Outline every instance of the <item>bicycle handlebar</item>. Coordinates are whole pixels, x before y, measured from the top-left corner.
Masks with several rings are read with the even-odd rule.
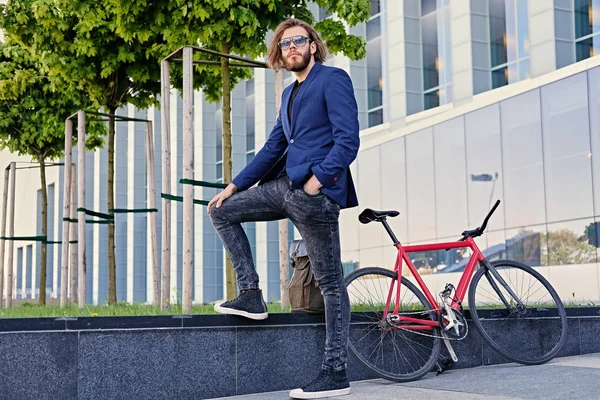
[[[472,237],[477,237],[481,236],[484,232],[486,228],[488,221],[491,216],[495,211],[501,202],[500,200],[497,200],[495,204],[485,218],[482,225],[479,227],[473,230],[467,230],[462,233],[462,237],[458,240],[463,241],[467,239],[465,238]]]
[[[487,225],[488,221],[491,216],[495,211],[501,202],[499,199],[498,199],[495,204],[490,211],[484,220],[484,221],[480,228],[479,228],[483,234],[483,232]]]

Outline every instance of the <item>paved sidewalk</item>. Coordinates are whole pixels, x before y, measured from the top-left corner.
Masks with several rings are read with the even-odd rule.
[[[351,383],[352,394],[330,399],[351,400],[391,400],[406,399],[417,400],[424,399],[431,400],[520,399],[600,399],[600,353],[560,358],[539,366],[525,366],[517,364],[507,364],[447,371],[438,376],[433,373],[418,381],[400,384],[380,379],[356,382]],[[221,398],[234,400],[282,400],[289,399],[287,391]]]

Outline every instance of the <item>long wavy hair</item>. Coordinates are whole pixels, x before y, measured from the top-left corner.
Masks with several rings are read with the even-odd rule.
[[[316,44],[316,51],[314,54],[315,61],[325,62],[327,54],[327,49],[325,45],[314,28],[309,24],[301,20],[293,18],[291,18],[282,22],[276,29],[272,40],[268,49],[268,64],[270,68],[276,69],[286,67],[282,56],[282,52],[279,47],[279,42],[281,39],[285,30],[289,28],[299,26],[303,28],[307,31],[309,39]]]

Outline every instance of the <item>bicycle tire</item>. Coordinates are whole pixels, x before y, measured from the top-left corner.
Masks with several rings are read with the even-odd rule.
[[[378,320],[377,310],[352,311],[348,347],[361,363],[381,377],[396,382],[405,382],[417,380],[430,372],[437,361],[441,346],[439,328],[435,327],[430,333],[431,337],[424,336],[413,331],[398,329],[392,329],[385,331],[385,324],[389,323],[382,320],[380,315]],[[360,349],[365,349],[364,344],[360,343],[356,339],[362,335],[361,328],[366,328],[367,334],[363,338],[372,333],[377,336],[376,329],[371,328],[369,324],[375,324],[375,328],[379,327],[380,334],[379,344],[383,346],[387,334],[391,331],[392,350],[406,351],[409,355],[400,355],[400,359],[394,352],[395,361],[398,367],[397,371],[392,371],[385,365],[383,348],[381,352],[383,365],[379,364],[377,359],[373,362],[372,356],[375,350],[371,351],[370,355],[363,354]],[[381,285],[381,280],[378,286],[383,288],[383,304],[379,303],[371,308],[380,308],[382,314],[391,282],[397,282],[397,274],[393,271],[381,268],[368,267],[359,269],[348,275],[345,279],[351,301],[356,296],[353,290],[353,283],[357,283],[361,277],[368,275],[385,278],[385,284]],[[401,296],[409,291],[423,306],[423,312],[408,311],[413,315],[420,313],[425,319],[437,321],[437,316],[426,298],[416,286],[406,279],[402,277],[401,288]],[[410,350],[406,345],[399,346],[395,343],[407,338],[407,343],[418,345],[417,349]],[[410,370],[415,361],[420,360],[424,361],[418,368]],[[395,293],[392,297],[392,305],[395,300]],[[418,351],[423,351],[423,356],[418,355]],[[371,347],[366,347],[368,354]],[[365,319],[372,321],[365,323]],[[430,347],[425,345],[430,342]],[[378,349],[376,356],[380,353]]]
[[[527,307],[526,310],[508,309],[504,306],[490,304],[486,307],[478,301],[477,288],[481,288],[479,298],[480,302],[484,292],[496,293],[499,299],[498,291],[493,288],[490,280],[497,281],[485,267],[480,267],[473,277],[469,289],[469,305],[472,321],[486,342],[497,352],[508,359],[526,365],[537,365],[547,362],[556,356],[565,343],[567,331],[567,321],[566,314],[562,301],[550,283],[538,272],[529,266],[518,262],[507,260],[499,260],[490,263]],[[525,294],[517,293],[526,286],[525,277],[530,285],[533,279],[541,286],[534,290],[529,286]],[[498,287],[507,302],[510,297],[506,289]],[[543,287],[549,296],[542,301],[539,292]],[[530,297],[539,298],[535,303],[529,304]],[[505,336],[505,332],[516,332],[511,337]],[[552,332],[554,327],[558,328],[559,332]],[[486,283],[492,290],[485,288]],[[485,281],[480,280],[486,275]],[[554,308],[550,302],[554,303]]]

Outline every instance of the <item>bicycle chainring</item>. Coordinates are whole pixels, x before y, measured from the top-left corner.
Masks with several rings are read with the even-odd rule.
[[[446,310],[442,309],[439,314],[438,319],[439,324],[440,322],[440,329],[444,329],[445,334],[447,335],[449,339],[458,340],[462,340],[467,336],[468,332],[468,326],[467,322],[462,313],[456,310],[453,310],[454,315],[454,319],[449,318]],[[450,324],[454,324],[454,326],[447,328]]]

